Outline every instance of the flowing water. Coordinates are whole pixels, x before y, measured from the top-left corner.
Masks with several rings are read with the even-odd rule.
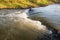
[[[51,34],[51,31],[47,29],[47,27],[43,25],[41,25],[43,24],[39,21],[32,20],[26,17],[28,17],[27,13],[28,11],[27,12],[28,8],[27,10],[13,9],[1,9],[0,12],[0,40],[41,40],[39,39],[44,38],[45,35],[45,37]]]
[[[24,10],[16,9],[0,9],[0,37],[1,35],[0,40],[40,40],[40,38],[44,38],[45,35],[45,38],[47,34],[47,37],[49,33],[50,34],[53,33],[49,30],[48,30],[46,26],[45,26],[39,21],[34,20],[27,18],[30,17],[36,17],[37,19],[38,20],[38,18],[41,19],[41,17],[45,19],[44,20],[48,21],[52,26],[53,23],[54,26],[58,26],[54,28],[57,28],[60,32],[60,5],[58,4],[53,4],[55,5],[50,5],[45,7],[33,8],[32,7],[33,11],[29,13],[29,11],[28,13],[29,9]],[[46,39],[48,40],[49,38]],[[52,25],[51,23],[52,21]],[[51,40],[51,37],[50,39]]]
[[[60,40],[60,4],[51,4],[53,5],[49,5],[45,7],[33,8],[31,9],[29,13],[28,12],[29,18],[30,18],[34,20],[39,20],[40,21],[48,27],[49,29],[53,31],[53,36],[55,37],[50,40]],[[32,11],[31,12],[31,10],[32,10]],[[50,28],[51,28],[52,29],[50,29]],[[56,37],[56,35],[57,35],[57,36]]]
[[[30,14],[30,18],[32,16],[32,17],[36,17],[39,18],[39,17],[43,19],[45,20],[43,21],[47,21],[50,25],[51,23],[52,27],[59,31],[60,31],[60,4],[54,4],[44,7],[37,8],[33,8],[34,11]],[[31,15],[31,14],[32,14],[33,15]],[[37,18],[37,20],[38,20],[38,19]]]

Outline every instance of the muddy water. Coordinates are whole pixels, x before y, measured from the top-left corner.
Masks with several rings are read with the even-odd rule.
[[[42,25],[42,23],[38,21],[33,20],[26,18],[29,16],[26,15],[26,11],[22,10],[24,11],[17,9],[1,9],[0,12],[0,40],[40,40],[40,39],[45,37],[49,35],[50,35],[51,31],[50,31],[45,27],[47,26]]]

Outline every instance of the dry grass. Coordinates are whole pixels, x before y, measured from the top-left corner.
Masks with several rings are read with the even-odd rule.
[[[45,0],[32,0],[34,1],[30,0],[0,0],[0,8],[23,8],[34,7],[43,6],[53,3],[51,1]]]

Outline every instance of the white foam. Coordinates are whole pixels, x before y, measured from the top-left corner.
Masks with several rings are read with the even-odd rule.
[[[28,17],[26,13],[24,12],[19,12],[21,11],[17,12],[11,13],[4,15],[0,15],[0,20],[1,18],[0,23],[0,25],[2,20],[2,24],[4,24],[5,20],[7,24],[8,22],[7,21],[13,21],[11,20],[15,21],[15,22],[19,20],[21,22],[21,17],[23,20],[22,21],[25,22],[29,22],[30,24],[30,22],[35,25],[39,27],[38,28],[42,29],[40,28],[45,29],[43,28],[47,29],[46,28],[45,26],[40,23],[42,22],[32,20],[27,18]],[[37,27],[36,26],[36,28],[37,28]]]

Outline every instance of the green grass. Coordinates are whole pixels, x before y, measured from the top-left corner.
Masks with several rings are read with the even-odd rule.
[[[35,7],[44,6],[49,4],[49,1],[47,0],[0,0],[0,8],[24,8]]]

